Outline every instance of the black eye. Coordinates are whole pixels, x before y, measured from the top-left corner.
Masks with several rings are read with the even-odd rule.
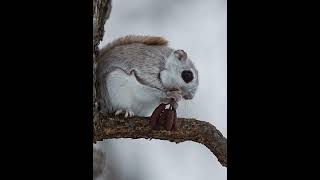
[[[186,70],[182,72],[181,76],[183,80],[187,83],[191,82],[193,79],[193,73],[190,71],[188,70]]]

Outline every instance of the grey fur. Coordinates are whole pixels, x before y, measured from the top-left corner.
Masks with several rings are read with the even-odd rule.
[[[173,53],[174,49],[164,45],[148,45],[141,43],[134,43],[130,44],[117,46],[107,50],[107,52],[101,52],[101,56],[98,58],[97,75],[97,81],[99,84],[99,99],[101,100],[100,105],[102,113],[111,113],[115,110],[112,109],[107,90],[106,79],[109,73],[117,69],[121,69],[129,75],[133,73],[137,79],[140,83],[159,90],[165,92],[170,91],[163,86],[160,77],[160,72],[165,69],[166,62],[168,57]],[[195,68],[192,62],[189,59],[183,64],[182,68],[187,69],[193,68],[197,76],[198,76],[198,72]],[[188,87],[185,87],[195,93],[198,85],[198,78],[192,90]]]

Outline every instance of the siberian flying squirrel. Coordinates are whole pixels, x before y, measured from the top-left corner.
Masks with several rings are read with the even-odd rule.
[[[197,90],[199,82],[198,72],[192,61],[187,57],[187,53],[182,50],[176,50],[167,46],[168,41],[162,37],[144,36],[138,36],[130,35],[117,39],[101,49],[98,59],[97,66],[97,82],[99,86],[98,94],[101,100],[100,105],[102,113],[114,113],[117,115],[122,113],[127,117],[138,116],[145,117],[150,116],[153,110],[161,103],[170,104],[176,109],[178,106],[178,102],[182,99],[189,100],[193,98]]]

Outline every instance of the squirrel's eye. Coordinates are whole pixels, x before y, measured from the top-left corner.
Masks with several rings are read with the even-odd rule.
[[[182,72],[181,76],[183,80],[187,83],[191,82],[193,79],[193,73],[190,71],[188,70],[186,70]]]

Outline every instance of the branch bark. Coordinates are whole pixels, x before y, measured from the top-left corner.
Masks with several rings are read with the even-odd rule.
[[[99,128],[100,131],[96,132],[95,137],[98,142],[104,139],[119,138],[127,138],[138,139],[138,138],[166,140],[177,143],[188,141],[196,142],[204,145],[217,157],[219,162],[224,166],[227,167],[227,140],[216,127],[211,124],[207,122],[201,121],[194,119],[178,118],[177,123],[178,131],[167,131],[161,127],[156,130],[151,130],[149,123],[149,118],[143,117],[136,117],[125,119],[117,117],[105,117],[100,119]]]
[[[178,143],[186,141],[193,141],[204,145],[217,157],[219,162],[224,166],[227,167],[227,139],[210,123],[193,119],[178,118],[177,122],[178,130],[174,132],[167,131],[161,128],[158,130],[152,130],[149,125],[149,118],[143,117],[137,117],[125,119],[110,117],[105,117],[99,112],[98,93],[95,91],[98,90],[96,82],[96,64],[97,66],[96,58],[99,54],[98,46],[104,35],[104,25],[110,14],[112,8],[111,4],[111,0],[93,0],[93,78],[93,131],[93,142],[100,141],[104,139],[117,138],[130,138],[135,139],[139,138],[167,140],[173,142]]]

